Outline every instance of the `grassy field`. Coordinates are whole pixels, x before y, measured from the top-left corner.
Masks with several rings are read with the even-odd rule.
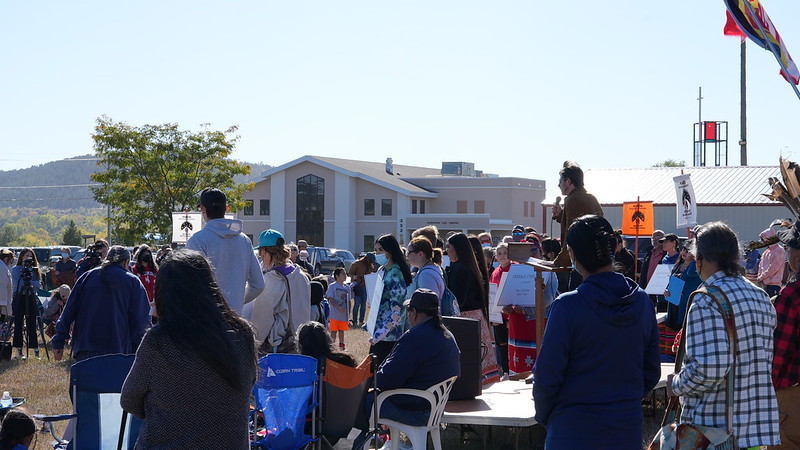
[[[25,397],[27,410],[34,414],[56,414],[72,412],[68,393],[69,377],[69,369],[74,360],[70,359],[59,362],[47,360],[42,352],[42,361],[33,358],[0,362],[0,391],[9,391],[13,397]],[[479,428],[462,435],[457,427],[447,427],[442,434],[443,448],[458,448],[465,450],[481,448],[481,437],[479,433],[486,432]],[[369,348],[367,332],[360,330],[347,330],[345,338],[347,349],[359,361],[366,357]],[[513,448],[515,429],[492,428],[490,443],[490,448]],[[535,427],[529,431],[522,432],[520,440],[521,448],[538,448],[544,431],[539,427]],[[649,442],[656,431],[660,422],[661,413],[658,409],[654,417],[645,417],[643,432],[644,440]],[[50,449],[52,438],[48,433],[38,434],[33,449]],[[339,449],[350,448],[350,441],[342,441],[335,447]],[[63,432],[63,425],[56,427],[59,433]],[[663,408],[663,402],[659,401],[656,408]]]

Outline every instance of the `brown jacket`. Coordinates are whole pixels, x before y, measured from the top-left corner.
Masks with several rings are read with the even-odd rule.
[[[567,232],[569,227],[575,219],[587,214],[593,214],[603,217],[603,211],[598,201],[595,196],[587,192],[584,186],[573,190],[565,199],[561,215],[552,217],[561,224],[561,251],[554,261],[554,265],[558,267],[563,267],[570,266],[571,262],[567,248],[566,241]]]
[[[352,263],[348,274],[351,278],[351,282],[356,282],[360,287],[365,287],[364,275],[374,272],[371,262],[365,256],[359,259]]]

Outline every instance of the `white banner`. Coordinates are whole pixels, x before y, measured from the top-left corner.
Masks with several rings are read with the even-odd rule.
[[[673,178],[675,183],[676,195],[676,228],[690,228],[697,225],[697,208],[695,195],[690,178],[690,174],[683,174]]]
[[[172,227],[173,231],[172,236],[172,242],[177,243],[186,243],[193,234],[202,229],[202,216],[200,212],[172,212]]]

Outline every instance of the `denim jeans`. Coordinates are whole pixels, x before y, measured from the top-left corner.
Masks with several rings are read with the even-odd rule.
[[[366,306],[367,295],[366,294],[366,287],[356,286],[354,289],[354,299],[352,311],[352,320],[356,323],[363,323],[364,321]]]

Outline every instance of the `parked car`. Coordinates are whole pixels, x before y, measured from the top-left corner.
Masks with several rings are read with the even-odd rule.
[[[345,271],[349,271],[351,265],[356,259],[352,253],[348,250],[332,249],[334,256],[341,258],[344,265]]]
[[[342,257],[335,255],[332,249],[326,247],[310,246],[307,249],[309,256],[308,262],[312,265],[314,271],[314,277],[323,274],[330,274],[338,267],[345,267]]]

